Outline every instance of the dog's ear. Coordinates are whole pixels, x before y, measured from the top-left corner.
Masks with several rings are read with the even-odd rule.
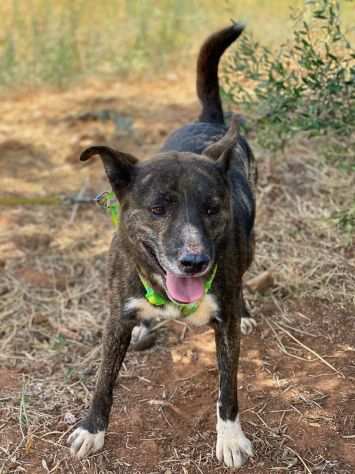
[[[218,166],[223,171],[228,170],[231,153],[233,149],[237,142],[239,135],[239,131],[240,117],[235,114],[232,117],[229,128],[225,135],[218,141],[210,145],[203,151],[203,155],[205,155],[215,160]]]
[[[111,184],[112,188],[119,197],[121,197],[127,187],[130,183],[133,177],[135,164],[138,162],[137,158],[129,154],[121,152],[105,146],[92,146],[83,151],[80,156],[80,161],[86,161],[95,155],[99,155],[101,157],[105,170],[107,176]]]

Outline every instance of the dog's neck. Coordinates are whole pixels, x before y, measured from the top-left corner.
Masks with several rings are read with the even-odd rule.
[[[163,306],[167,304],[172,304],[177,307],[183,316],[189,316],[197,311],[201,302],[204,297],[199,301],[194,302],[190,303],[180,303],[170,298],[165,289],[161,284],[160,287],[160,291],[156,291],[147,278],[138,270],[138,274],[142,284],[145,289],[145,298],[151,305],[156,306]],[[204,296],[209,292],[212,286],[217,270],[217,264],[213,268],[209,277],[204,284],[205,292]],[[162,288],[164,293],[160,293]]]

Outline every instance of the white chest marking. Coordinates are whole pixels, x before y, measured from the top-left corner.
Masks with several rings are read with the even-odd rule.
[[[213,317],[217,317],[218,309],[218,305],[213,295],[205,295],[205,296],[200,303],[198,309],[193,313],[189,316],[184,319],[196,326],[200,326],[205,325],[209,323]]]
[[[137,311],[137,318],[141,320],[149,320],[158,318],[167,319],[178,319],[183,317],[187,321],[197,326],[208,324],[215,315],[216,317],[218,310],[218,305],[213,295],[205,295],[205,296],[200,303],[198,309],[188,317],[184,317],[178,307],[173,304],[167,304],[161,307],[152,305],[144,298],[130,298],[124,306],[125,311],[129,311],[133,310]]]

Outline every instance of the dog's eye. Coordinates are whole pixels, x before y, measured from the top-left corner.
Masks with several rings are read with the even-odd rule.
[[[210,216],[218,214],[220,210],[220,207],[218,205],[215,205],[207,207],[206,212],[207,215]]]
[[[150,209],[153,215],[154,214],[156,216],[163,216],[165,214],[166,210],[163,206],[154,206]]]

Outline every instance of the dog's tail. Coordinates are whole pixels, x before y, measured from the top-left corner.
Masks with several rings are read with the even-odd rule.
[[[217,32],[208,37],[201,47],[197,63],[197,94],[202,105],[202,111],[199,117],[199,121],[204,122],[211,122],[224,124],[223,112],[219,90],[218,69],[219,61],[225,50],[240,36],[246,26],[241,23],[233,23],[233,25]]]

